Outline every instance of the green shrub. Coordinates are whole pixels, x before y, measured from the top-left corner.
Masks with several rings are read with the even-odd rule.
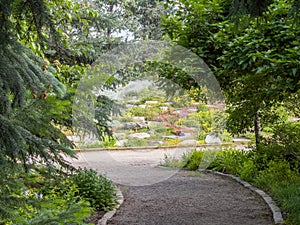
[[[86,169],[78,169],[72,174],[54,172],[43,174],[48,170],[45,168],[41,168],[37,170],[30,170],[26,172],[20,170],[17,177],[10,177],[17,181],[14,189],[10,188],[6,190],[0,181],[0,193],[3,195],[2,191],[8,192],[5,194],[12,197],[7,198],[5,204],[10,204],[4,208],[1,204],[0,210],[5,209],[5,213],[1,213],[0,224],[7,225],[15,224],[30,225],[50,224],[57,225],[64,225],[68,224],[79,225],[86,225],[86,218],[91,215],[95,209],[107,210],[112,208],[116,202],[114,186],[112,182],[102,176],[98,176],[95,171]],[[5,180],[3,182],[8,183]]]
[[[16,205],[14,210],[10,219],[6,220],[5,224],[39,225],[42,224],[52,224],[63,225],[68,224],[81,225],[88,224],[83,221],[93,212],[88,201],[76,196],[77,186],[68,179],[63,179],[59,176],[58,178],[60,186],[53,185],[49,182],[42,188],[32,188],[24,186],[19,193],[14,193],[18,198],[26,200],[24,204]],[[37,179],[36,174],[34,179]]]
[[[149,106],[145,108],[143,108],[136,106],[130,107],[132,108],[127,109],[128,113],[132,116],[137,116],[146,117],[144,118],[148,121],[151,121],[154,117],[159,115],[161,112],[161,108],[160,110],[159,106]]]
[[[273,185],[272,190],[273,195],[275,196],[276,200],[280,202],[281,206],[286,213],[288,214],[286,222],[286,224],[291,225],[300,224],[300,187],[300,177],[299,179],[292,181],[284,181],[280,182],[277,184]],[[300,176],[300,174],[297,175]]]
[[[136,147],[147,146],[148,144],[149,138],[140,139],[138,138],[131,138],[123,145],[126,147]]]
[[[168,127],[165,125],[161,123],[151,122],[149,124],[149,129],[150,129],[152,133],[151,134],[151,139],[156,138],[158,140],[162,139],[161,138],[161,136],[168,135],[172,135],[172,131],[175,130],[171,127]]]
[[[191,113],[190,113],[185,117],[183,117],[179,119],[178,120],[176,124],[179,126],[180,126],[184,125],[182,126],[193,127],[198,127],[200,126],[200,122],[198,117],[198,113],[194,112]]]
[[[190,156],[189,161],[188,159],[186,167],[191,170],[196,170],[198,169],[204,155],[205,154],[204,151],[193,151],[191,155]]]
[[[204,169],[209,168],[211,164],[215,158],[216,154],[219,151],[215,150],[206,150],[208,151],[202,150],[198,151],[194,150],[183,154],[180,159],[175,158],[173,157],[169,157],[165,155],[164,161],[163,161],[162,165],[170,167],[184,167],[190,170]]]
[[[69,200],[73,198],[72,197],[73,192],[70,197],[63,198],[59,195],[52,194],[54,195],[45,196],[45,199],[41,203],[40,207],[34,211],[30,212],[31,218],[23,222],[24,216],[21,220],[22,222],[16,224],[32,225],[49,224],[63,225],[68,224],[80,225],[87,224],[84,221],[92,212],[90,205],[87,201],[81,200],[74,202]]]
[[[218,171],[225,173],[229,173],[231,174],[238,175],[238,174],[240,170],[243,166],[245,161],[247,161],[247,153],[242,151],[236,150],[224,150],[218,152],[215,159],[212,163],[211,168]]]
[[[232,137],[230,133],[229,133],[225,128],[221,134],[219,134],[219,136],[222,142],[232,142]]]
[[[300,173],[296,170],[292,170],[289,162],[285,160],[273,160],[268,163],[266,169],[259,172],[259,174],[254,181],[255,185],[268,191],[280,204],[283,209],[287,214],[286,224],[291,225],[300,224],[300,187]]]
[[[200,111],[197,113],[198,117],[198,119],[197,120],[200,125],[200,130],[206,133],[213,133],[219,136],[224,133],[224,132],[226,125],[227,114],[223,111],[219,110],[206,110],[204,111]]]
[[[250,182],[251,182],[255,179],[258,174],[258,170],[256,165],[255,165],[254,161],[250,160],[246,160],[238,171],[239,177],[244,180]]]
[[[275,160],[277,161],[271,160],[273,161],[268,162],[267,167],[265,170],[260,171],[257,177],[256,177],[254,181],[257,186],[266,189],[271,190],[273,186],[283,181],[291,181],[296,180],[298,176],[297,177],[298,173],[296,172],[291,170],[289,162],[285,160]]]
[[[116,145],[116,139],[115,137],[111,137],[107,135],[105,135],[102,137],[103,139],[101,142],[101,143],[104,148],[108,148],[113,147]]]
[[[97,174],[97,172],[91,169],[85,169],[79,168],[76,172],[69,177],[74,182],[77,187],[78,192],[76,194],[82,198],[88,201],[91,205],[93,207],[97,209],[101,209],[106,211],[114,207],[116,203],[115,191],[114,184],[109,180],[105,177]]]
[[[205,144],[205,141],[204,141],[207,134],[205,131],[201,130],[200,129],[197,133],[197,140],[200,140],[204,142]]]
[[[283,159],[287,160],[293,167],[297,167],[297,165],[300,161],[300,122],[288,122],[281,124],[274,126],[274,134],[268,139],[264,139],[260,145],[256,153],[257,157],[260,157],[261,161],[258,162],[264,164],[267,160],[267,162],[272,160]],[[265,160],[264,162],[261,160]]]

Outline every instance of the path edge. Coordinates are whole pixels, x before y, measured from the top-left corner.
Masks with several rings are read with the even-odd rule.
[[[211,170],[205,169],[199,169],[200,172],[215,174],[221,176],[230,178],[237,182],[246,188],[252,191],[260,196],[268,206],[270,209],[273,215],[273,220],[276,225],[279,224],[277,225],[281,224],[281,225],[285,224],[283,218],[282,214],[280,209],[272,198],[267,194],[263,191],[255,187],[249,183],[245,181],[244,181],[237,177],[233,175]]]
[[[116,192],[116,196],[118,204],[111,210],[105,213],[102,217],[97,223],[97,225],[106,225],[108,220],[112,218],[115,214],[119,208],[123,203],[124,201],[124,197],[120,189],[116,186],[115,185]]]

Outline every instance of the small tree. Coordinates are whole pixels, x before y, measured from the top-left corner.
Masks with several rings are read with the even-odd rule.
[[[229,124],[234,132],[240,132],[246,128],[255,127],[256,142],[258,145],[260,138],[260,115],[267,115],[271,108],[289,102],[291,98],[295,98],[300,87],[299,70],[300,72],[299,51],[300,42],[299,38],[300,32],[298,27],[294,26],[293,19],[289,18],[288,13],[292,4],[281,1],[277,1],[269,7],[269,11],[264,14],[265,18],[252,21],[247,29],[242,32],[235,35],[232,41],[228,43],[223,55],[219,59],[221,67],[217,76],[227,79],[227,85],[223,87],[230,111]],[[222,43],[228,34],[220,32],[218,38]],[[294,104],[299,105],[299,101],[295,101]]]

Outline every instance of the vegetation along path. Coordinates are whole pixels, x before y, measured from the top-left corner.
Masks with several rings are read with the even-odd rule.
[[[104,151],[82,152],[78,154],[78,160],[71,162],[77,166],[84,166],[96,169],[100,173],[104,173],[110,178],[117,182],[124,195],[124,202],[115,215],[108,222],[108,224],[141,225],[162,224],[181,225],[185,224],[206,225],[268,225],[273,224],[272,215],[267,205],[254,193],[232,180],[211,174],[203,174],[199,172],[183,171],[174,170],[157,167],[160,161],[158,155],[164,156],[168,150],[162,150],[117,151]]]

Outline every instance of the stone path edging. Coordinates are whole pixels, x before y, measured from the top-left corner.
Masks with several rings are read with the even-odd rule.
[[[108,220],[112,218],[118,209],[122,204],[124,200],[124,197],[120,189],[116,187],[116,195],[118,203],[112,210],[104,214],[102,218],[98,221],[97,225],[106,225]]]
[[[270,196],[263,191],[253,186],[249,183],[245,181],[244,181],[237,177],[233,175],[229,174],[225,174],[220,172],[204,169],[199,169],[199,171],[204,172],[210,173],[222,176],[228,177],[234,180],[242,185],[252,191],[259,195],[266,203],[272,212],[273,216],[274,223],[277,225],[278,224],[284,224],[284,221],[281,212],[280,208],[279,208]]]

